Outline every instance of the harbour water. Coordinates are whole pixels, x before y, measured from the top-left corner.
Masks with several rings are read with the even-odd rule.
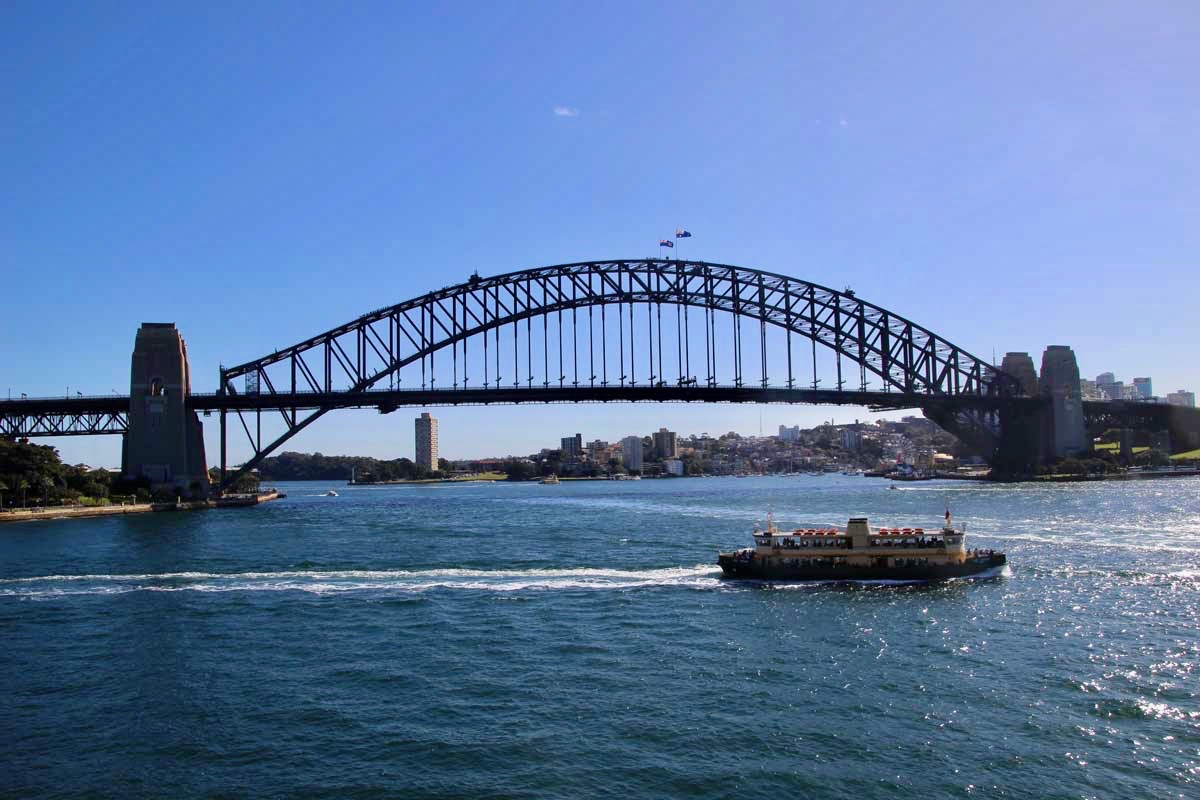
[[[327,484],[284,484],[288,499],[251,509],[11,525],[0,531],[0,797],[512,797],[1151,798],[1200,796],[1200,479],[1044,486],[927,482],[888,492],[884,482],[857,477],[816,477],[362,487]],[[867,513],[875,525],[937,527],[947,502],[974,546],[1006,550],[1013,570],[1008,578],[928,586],[766,586],[723,583],[714,564],[718,550],[746,546],[752,525],[772,509],[781,526],[844,526],[847,516]]]

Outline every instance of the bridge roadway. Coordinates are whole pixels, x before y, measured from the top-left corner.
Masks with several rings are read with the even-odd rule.
[[[678,402],[856,405],[878,410],[919,408],[931,403],[992,410],[1014,399],[979,396],[952,397],[919,393],[755,387],[751,386],[647,385],[619,386],[460,388],[242,394],[194,393],[188,397],[188,407],[197,412],[377,408],[385,413],[403,407],[545,403]],[[118,417],[129,412],[131,398],[127,395],[0,399],[0,435],[34,435],[10,424],[17,419]],[[1040,404],[1038,398],[1018,398],[1017,403]],[[79,434],[121,431],[78,430]],[[77,433],[63,429],[59,436]]]
[[[853,405],[878,410],[929,409],[952,412],[960,410],[1033,410],[1045,400],[1027,397],[951,396],[918,393],[691,385],[612,386],[407,389],[366,391],[236,394],[199,393],[189,396],[189,409],[209,415],[215,411],[237,412],[323,410],[346,408],[376,408],[385,414],[406,407],[633,402],[677,402]],[[130,397],[126,395],[93,396],[0,400],[0,436],[10,438],[25,437],[118,434],[127,431]],[[1083,401],[1083,410],[1093,434],[1114,427],[1146,428],[1171,431],[1173,449],[1193,449],[1200,440],[1200,409],[1131,401]]]

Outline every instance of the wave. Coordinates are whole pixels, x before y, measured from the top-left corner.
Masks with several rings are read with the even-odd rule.
[[[189,592],[300,591],[319,594],[369,591],[420,593],[435,589],[496,592],[565,590],[617,590],[662,587],[709,589],[721,586],[718,569],[710,564],[691,567],[633,570],[594,568],[556,568],[513,570],[487,570],[456,568],[419,570],[321,570],[225,573],[189,572],[113,575],[109,574],[56,575],[0,579],[0,596],[21,597],[50,597],[72,595],[107,595],[134,592]]]
[[[1034,534],[1015,534],[997,533],[977,528],[969,531],[972,536],[979,538],[987,538],[1005,541],[1016,541],[1065,546],[1076,548],[1084,547],[1108,550],[1187,553],[1192,554],[1200,553],[1200,548],[1175,545],[1160,542],[1148,543],[1135,543],[1110,539],[1106,540],[1099,540],[1082,536],[1073,535],[1046,536]]]
[[[449,568],[417,570],[297,570],[224,573],[197,572],[55,575],[0,579],[0,597],[47,598],[81,595],[112,595],[136,592],[194,592],[299,591],[317,594],[356,592],[421,593],[436,589],[503,593],[521,591],[585,590],[625,590],[667,587],[706,590],[748,588],[797,589],[847,583],[843,581],[777,582],[765,581],[721,581],[719,569],[709,563],[691,566],[639,570],[583,567],[568,568],[492,569]],[[925,582],[881,579],[853,583],[884,586]]]

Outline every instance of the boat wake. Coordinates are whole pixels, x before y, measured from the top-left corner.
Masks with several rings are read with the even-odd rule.
[[[512,570],[443,569],[415,570],[319,570],[225,573],[190,572],[114,575],[56,575],[0,579],[0,597],[31,598],[50,598],[77,595],[112,595],[136,592],[211,592],[298,591],[319,594],[366,592],[414,594],[437,589],[484,592],[576,590],[625,590],[660,587],[711,589],[721,587],[720,570],[711,564],[688,567],[639,570],[592,568],[560,568]]]

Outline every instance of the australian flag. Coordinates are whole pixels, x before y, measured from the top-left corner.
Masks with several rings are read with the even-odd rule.
[[[677,238],[691,238],[693,234],[683,229],[677,229],[675,236]]]
[[[674,246],[674,242],[668,239],[663,239],[665,240],[660,240],[659,245],[660,247],[664,247],[673,248]]]

